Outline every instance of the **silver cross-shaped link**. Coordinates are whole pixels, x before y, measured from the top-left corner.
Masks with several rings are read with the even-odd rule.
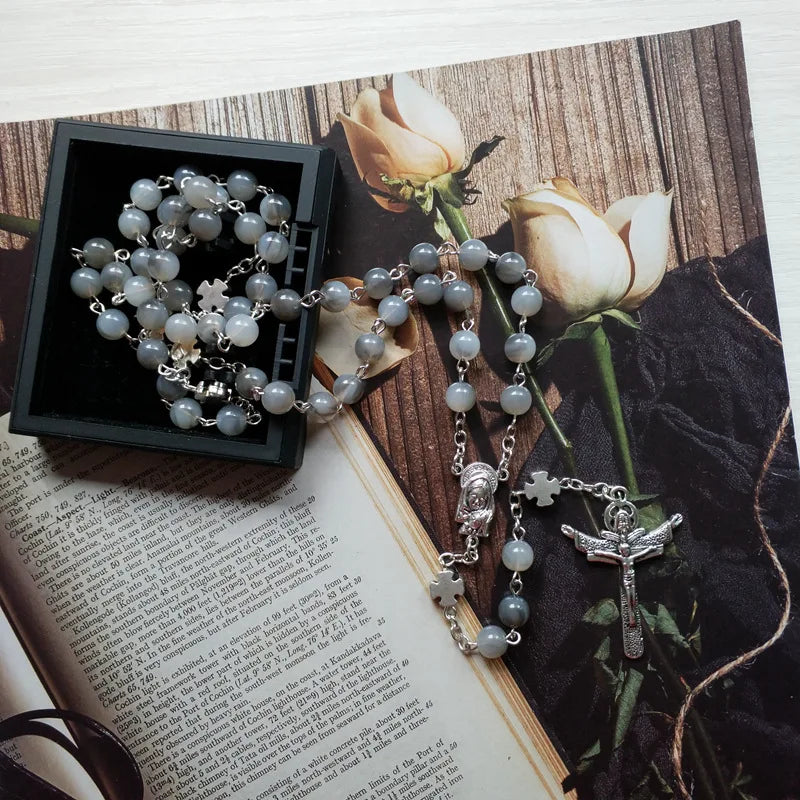
[[[536,500],[537,506],[542,507],[554,504],[554,497],[560,494],[561,488],[559,480],[549,477],[547,472],[543,471],[538,471],[531,474],[532,482],[526,482],[524,486],[524,494],[528,500]]]
[[[455,573],[451,570],[447,569],[438,573],[435,580],[430,583],[430,593],[433,600],[439,599],[439,605],[443,608],[454,607],[457,603],[457,596],[463,596],[464,592],[464,583],[461,577],[456,578]]]
[[[197,293],[203,298],[198,301],[198,306],[204,311],[209,312],[222,310],[229,298],[223,294],[228,290],[228,285],[223,281],[216,277],[212,285],[207,281],[203,281],[198,288]]]

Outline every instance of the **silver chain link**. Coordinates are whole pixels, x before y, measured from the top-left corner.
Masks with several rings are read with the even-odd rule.
[[[502,453],[500,461],[498,465],[498,480],[505,483],[509,478],[509,472],[508,467],[511,460],[516,442],[516,428],[517,418],[515,414],[507,427],[505,434],[501,443]]]
[[[602,482],[592,483],[587,483],[573,477],[566,477],[559,480],[559,486],[563,489],[579,492],[584,492],[590,495],[596,499],[606,500],[608,502],[623,502],[627,500],[628,491],[626,487],[619,485],[613,485]]]
[[[522,523],[522,509],[521,498],[524,493],[517,491],[511,491],[509,495],[510,509],[511,516],[513,520],[513,525],[511,533],[512,537],[517,540],[522,538],[525,533]]]
[[[466,412],[456,412],[454,419],[454,437],[455,451],[451,469],[453,475],[460,476],[463,471],[467,440],[467,434],[465,425],[466,417]]]
[[[479,558],[478,545],[479,547],[479,537],[475,534],[469,534],[465,540],[465,549],[463,553],[459,553],[448,551],[441,553],[439,557],[439,561],[443,568],[448,568],[456,564],[472,565],[478,562]]]
[[[455,607],[450,607],[443,610],[444,617],[448,622],[451,636],[463,653],[468,654],[477,650],[477,642],[470,640],[457,619]]]

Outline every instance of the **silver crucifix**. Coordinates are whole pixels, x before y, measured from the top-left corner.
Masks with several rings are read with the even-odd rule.
[[[574,540],[575,548],[586,554],[589,561],[620,565],[620,607],[625,655],[630,658],[640,658],[644,652],[640,612],[638,606],[635,578],[635,563],[662,555],[666,544],[672,540],[672,532],[682,521],[681,514],[675,514],[666,522],[649,532],[638,526],[638,513],[634,505],[626,500],[613,500],[605,511],[604,520],[608,528],[601,531],[599,537],[589,535],[567,525],[562,525],[562,532]]]

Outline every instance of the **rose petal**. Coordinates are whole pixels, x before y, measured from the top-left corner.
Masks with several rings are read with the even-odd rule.
[[[359,335],[370,331],[377,314],[377,302],[365,296],[358,302],[352,302],[341,312],[331,312],[321,309],[316,347],[315,371],[324,374],[324,370],[318,368],[324,365],[334,375],[354,373],[359,363],[354,351],[355,342]],[[419,342],[419,332],[415,317],[412,313],[406,322],[396,328],[388,328],[382,335],[386,344],[385,352],[382,358],[370,367],[367,377],[373,377],[392,368],[415,352]],[[351,288],[362,285],[363,281],[351,277],[337,278]]]
[[[542,319],[545,324],[555,324],[580,318],[595,311],[615,306],[625,294],[631,282],[631,261],[626,247],[618,235],[599,214],[584,201],[577,201],[573,192],[567,194],[545,187],[503,203],[511,218],[515,246],[526,258],[539,275],[538,288],[542,291],[546,302]]]
[[[556,176],[549,181],[554,189],[564,195],[568,196],[594,210],[590,203],[581,193],[575,184],[570,180],[560,176]]]
[[[394,103],[401,121],[407,128],[443,149],[448,159],[448,164],[444,172],[458,170],[463,164],[466,157],[466,149],[463,133],[459,122],[449,109],[415,81],[407,73],[396,73],[392,77],[390,86]]]
[[[634,272],[632,285],[617,306],[626,311],[637,309],[651,293],[660,285],[666,269],[669,245],[669,227],[672,198],[672,191],[666,193],[656,192],[623,198],[612,205],[604,216],[611,226],[616,229],[628,248],[632,259]]]
[[[360,93],[351,111],[350,117],[373,132],[381,141],[390,155],[393,165],[393,172],[387,173],[392,177],[407,178],[417,183],[423,183],[431,177],[440,175],[448,171],[448,157],[441,147],[395,122],[392,118],[399,116],[392,107],[394,103],[390,92],[384,89],[381,93],[369,86]]]
[[[391,156],[382,141],[369,129],[345,115],[340,114],[336,117],[342,124],[355,165],[359,175],[368,185],[385,193],[386,187],[380,178],[380,174],[393,174],[395,169]],[[402,213],[409,209],[407,204],[378,195],[372,194],[373,199],[384,209],[398,213]]]

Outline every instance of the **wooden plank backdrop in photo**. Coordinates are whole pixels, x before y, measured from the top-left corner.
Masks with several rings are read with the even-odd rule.
[[[496,133],[507,137],[495,154],[480,164],[473,176],[484,195],[466,211],[474,236],[492,235],[508,220],[500,201],[530,189],[535,182],[556,175],[568,176],[601,211],[621,196],[672,187],[675,191],[669,268],[705,253],[726,254],[764,231],[739,24],[729,23],[701,29],[418,71],[411,75],[450,108],[462,124],[468,148]],[[460,546],[452,518],[459,489],[449,470],[452,454],[452,421],[444,403],[444,390],[452,380],[450,360],[442,361],[446,338],[440,330],[437,344],[427,320],[422,319],[420,349],[362,402],[363,416],[442,547]],[[110,123],[312,143],[325,142],[339,150],[349,195],[362,214],[379,213],[358,182],[336,115],[350,110],[360,90],[371,84],[382,89],[387,81],[384,77],[86,117]],[[0,211],[30,217],[39,216],[53,121],[0,125]],[[492,557],[483,559],[480,571],[465,574],[477,613],[486,615],[503,536],[495,536]],[[512,477],[544,428],[538,415],[531,411],[519,425]],[[505,381],[483,366],[481,357],[470,377],[481,399],[496,401]],[[497,455],[504,421],[495,409],[479,409],[484,429],[494,431],[487,445]],[[407,239],[403,248],[381,260],[384,266],[403,259],[412,241]],[[385,225],[407,226],[409,215],[385,215]],[[22,247],[23,239],[0,233],[1,247]],[[348,252],[333,264],[340,274],[348,274]],[[547,397],[554,408],[560,399],[552,386]],[[504,530],[505,520],[500,506],[499,530]],[[478,457],[493,458],[484,446]],[[467,458],[477,455],[471,443]]]

